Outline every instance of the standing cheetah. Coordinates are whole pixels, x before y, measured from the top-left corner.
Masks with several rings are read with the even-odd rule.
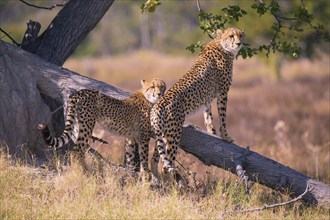
[[[220,137],[229,142],[233,141],[228,135],[226,129],[226,117],[227,95],[232,79],[233,60],[241,48],[244,35],[243,31],[236,28],[229,28],[224,30],[217,30],[217,36],[207,44],[190,70],[177,82],[166,93],[153,107],[150,114],[151,125],[156,137],[156,148],[152,161],[152,170],[154,174],[158,176],[158,168],[159,154],[164,164],[164,171],[173,173],[175,178],[181,184],[185,184],[181,177],[175,170],[174,163],[181,136],[183,124],[186,116],[203,106],[205,107],[204,116],[206,127],[208,132],[215,134],[215,130],[212,123],[211,104],[212,100],[216,98],[220,123]]]
[[[77,152],[81,160],[89,147],[89,138],[91,138],[92,132],[96,122],[100,123],[104,128],[117,135],[121,135],[126,137],[126,158],[128,166],[134,170],[134,155],[135,147],[139,145],[139,153],[141,164],[141,171],[148,171],[148,146],[151,135],[150,118],[150,111],[152,107],[164,93],[166,89],[164,81],[157,79],[151,80],[141,80],[142,89],[136,92],[128,98],[121,100],[105,95],[96,90],[85,89],[78,92],[71,96],[69,100],[64,132],[61,136],[56,138],[52,136],[47,125],[42,124],[38,125],[42,132],[45,140],[48,145],[53,146],[57,149],[68,143],[70,139],[75,143],[74,150]]]

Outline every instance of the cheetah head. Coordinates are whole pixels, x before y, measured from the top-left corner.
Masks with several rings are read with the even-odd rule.
[[[156,78],[149,80],[141,80],[142,90],[142,92],[147,100],[151,103],[153,104],[157,102],[160,97],[164,95],[166,89],[166,85],[164,81],[160,79]]]
[[[243,31],[236,28],[226,28],[228,29],[220,30],[222,29],[217,30],[217,38],[220,38],[220,42],[225,51],[229,52],[235,56],[236,56],[242,46],[244,36],[244,32]]]

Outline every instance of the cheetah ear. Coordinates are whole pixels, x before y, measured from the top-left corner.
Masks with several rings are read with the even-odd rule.
[[[221,37],[224,32],[224,30],[223,29],[220,29],[216,30],[216,33],[217,37]]]
[[[142,79],[140,82],[142,87],[143,85],[144,87],[144,85],[146,82],[146,80]]]

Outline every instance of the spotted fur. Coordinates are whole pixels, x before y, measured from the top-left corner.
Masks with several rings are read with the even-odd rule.
[[[85,89],[78,92],[71,96],[69,100],[64,132],[61,136],[56,138],[52,136],[47,125],[42,124],[38,125],[42,132],[47,145],[53,146],[57,149],[68,143],[71,139],[75,144],[74,149],[82,158],[89,147],[89,140],[92,136],[92,132],[96,122],[100,123],[104,128],[117,135],[121,135],[126,137],[126,158],[128,166],[133,169],[135,164],[134,157],[135,146],[139,146],[139,153],[141,164],[141,171],[148,171],[148,146],[151,135],[151,129],[149,121],[150,111],[153,105],[164,93],[166,89],[165,83],[159,79],[141,80],[142,89],[128,98],[121,100],[105,95],[96,90]]]
[[[230,28],[217,31],[217,36],[207,44],[190,70],[177,82],[166,93],[152,108],[150,117],[152,128],[155,134],[157,148],[153,156],[152,165],[152,172],[158,175],[158,161],[160,156],[164,164],[164,171],[173,172],[177,180],[181,178],[175,170],[173,163],[175,159],[181,136],[183,124],[186,116],[204,106],[204,116],[206,127],[208,132],[215,134],[215,130],[212,121],[212,116],[210,108],[212,100],[216,98],[220,123],[220,135],[225,141],[232,142],[232,140],[228,135],[226,129],[226,116],[227,96],[232,80],[233,61],[241,47],[244,34],[242,31],[236,28]]]

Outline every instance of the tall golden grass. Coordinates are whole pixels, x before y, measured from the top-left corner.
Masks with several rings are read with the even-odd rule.
[[[226,175],[220,180],[209,178],[202,187],[192,192],[186,191],[179,191],[174,187],[170,186],[161,189],[151,190],[148,184],[126,178],[122,174],[110,169],[105,169],[102,176],[84,174],[80,165],[75,160],[62,172],[55,172],[50,170],[38,168],[28,165],[21,161],[9,159],[5,153],[0,151],[0,219],[7,219],[224,219],[328,219],[328,211],[315,207],[308,207],[300,202],[271,210],[241,214],[236,214],[232,211],[285,201],[289,197],[257,185],[253,186],[253,193],[246,195],[243,186],[237,185],[232,177]]]

